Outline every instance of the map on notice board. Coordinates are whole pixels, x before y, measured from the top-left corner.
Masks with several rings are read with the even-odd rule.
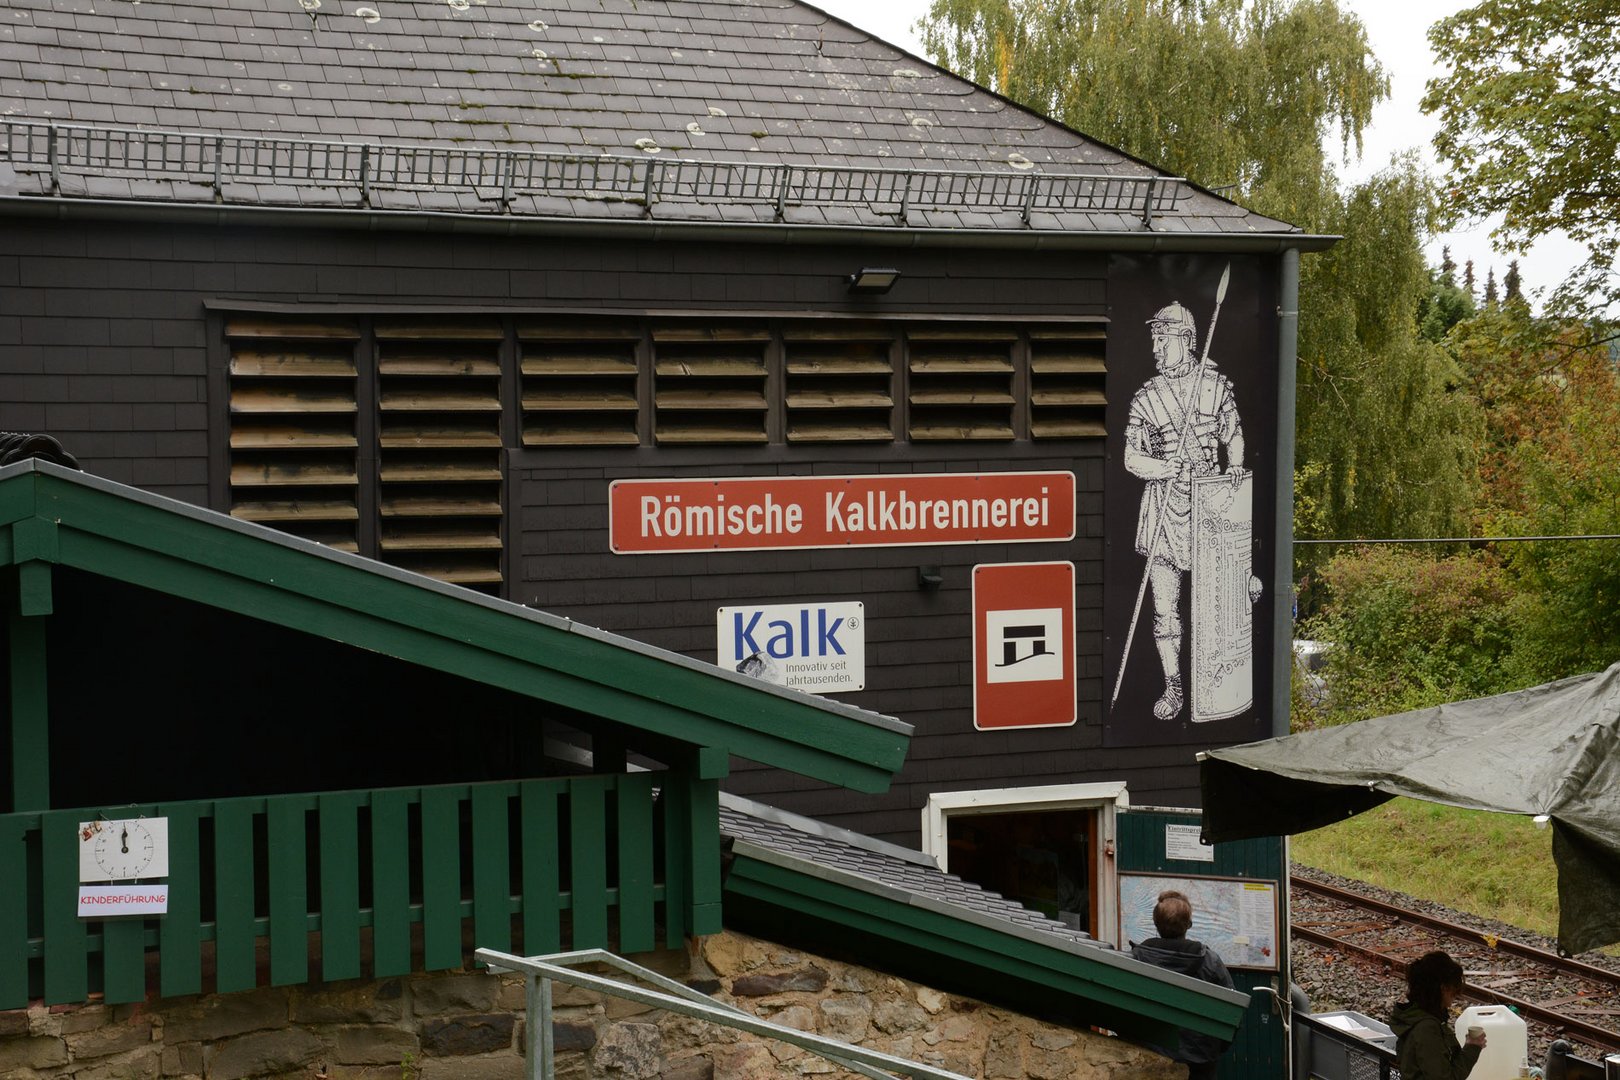
[[[1119,875],[1121,947],[1128,950],[1131,943],[1159,936],[1152,923],[1152,912],[1161,891],[1175,889],[1187,896],[1193,909],[1193,921],[1188,936],[1208,944],[1229,968],[1278,969],[1278,913],[1277,884],[1273,881],[1123,873]]]

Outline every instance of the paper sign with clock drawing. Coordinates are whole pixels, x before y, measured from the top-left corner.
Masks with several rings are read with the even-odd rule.
[[[80,846],[80,882],[133,881],[139,879],[166,878],[169,873],[169,850],[166,818],[136,818],[82,822],[79,826]]]

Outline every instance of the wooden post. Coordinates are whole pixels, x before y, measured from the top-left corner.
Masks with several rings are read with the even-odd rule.
[[[729,773],[729,757],[722,748],[700,747],[693,755],[688,767],[690,780],[686,821],[690,846],[687,872],[690,892],[690,924],[687,931],[696,937],[721,931],[722,875],[718,811],[719,780]]]
[[[41,811],[50,808],[48,694],[47,687],[46,618],[15,613],[9,619],[10,703],[12,776],[12,812]]]

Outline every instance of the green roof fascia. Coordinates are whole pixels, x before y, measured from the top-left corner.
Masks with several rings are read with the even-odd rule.
[[[207,510],[44,462],[28,461],[0,471],[0,553],[8,561],[44,559],[355,646],[666,736],[861,791],[884,791],[903,761],[912,727],[892,718],[758,682],[701,662],[515,604],[494,599]],[[39,544],[42,527],[55,534],[55,545]]]
[[[1112,1018],[1107,1025],[1149,1041],[1163,1038],[1169,1028],[1186,1028],[1231,1040],[1241,1023],[1249,1001],[1246,994],[1153,967],[1101,946],[1072,943],[989,916],[922,897],[846,872],[807,862],[740,840],[733,847],[734,860],[725,882],[726,893],[864,932],[943,958],[958,969],[973,967],[991,979],[1001,978],[1105,1007]]]

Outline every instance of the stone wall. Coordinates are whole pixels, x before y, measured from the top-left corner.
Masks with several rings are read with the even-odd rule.
[[[159,1080],[234,1080],[263,1077],[295,1080],[520,1080],[525,1035],[523,980],[472,972],[183,998],[136,1005],[42,1006],[0,1013],[0,1076],[10,1080]],[[703,938],[692,950],[638,955],[632,960],[775,1022],[988,1080],[1173,1080],[1185,1076],[1184,1068],[1121,1040],[1047,1024],[982,1003],[733,933]],[[554,1025],[558,1080],[754,1080],[758,1078],[849,1080],[841,1068],[790,1046],[559,984],[555,986]]]

